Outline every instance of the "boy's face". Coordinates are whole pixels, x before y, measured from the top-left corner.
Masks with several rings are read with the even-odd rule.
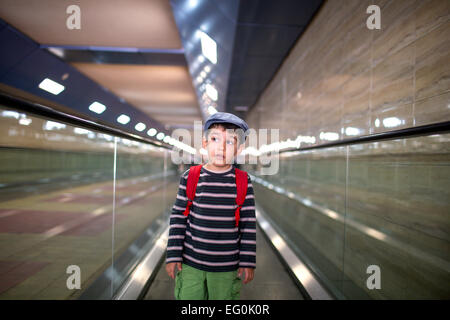
[[[204,137],[203,142],[203,148],[207,150],[208,156],[208,162],[213,165],[219,168],[228,166],[233,163],[233,159],[243,151],[244,144],[239,145],[238,137],[239,136],[230,129],[227,130],[222,127],[216,128],[210,128],[207,133],[207,141]]]

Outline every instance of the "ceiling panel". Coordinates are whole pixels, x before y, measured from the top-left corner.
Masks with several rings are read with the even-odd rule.
[[[239,0],[171,0],[174,16],[181,36],[190,73],[194,81],[201,111],[205,119],[209,116],[209,107],[213,107],[219,111],[224,111],[224,108],[232,56],[235,33],[236,21],[239,5]],[[213,63],[203,57],[200,38],[200,30],[204,32],[216,42],[217,48],[217,63]],[[218,91],[218,98],[215,102],[205,94],[206,83],[212,86]]]
[[[293,41],[295,41],[303,28],[299,27],[289,27],[266,25],[238,25],[237,30],[238,37],[236,37],[235,46],[242,50],[235,51],[234,55],[244,54],[245,55],[254,55],[263,56],[274,55],[283,57],[285,52],[292,46]]]
[[[202,119],[199,110],[197,100],[187,68],[182,66],[125,65],[109,64],[72,63],[74,67],[115,94],[161,123],[167,125],[167,129],[172,128],[173,124],[184,122],[185,124],[193,126],[193,119],[201,121]],[[176,107],[180,112],[174,113]]]
[[[115,63],[120,64],[135,64],[140,65],[144,64],[151,65],[177,65],[186,66],[186,61],[183,52],[178,53],[144,52],[123,52],[115,51],[93,50],[75,50],[49,47],[48,50],[68,62],[79,62],[102,63],[111,64]]]
[[[24,37],[18,33],[14,32],[10,29],[5,27],[0,32],[0,44],[7,45],[7,49],[0,50],[0,80],[3,75],[10,70],[31,53],[39,48],[38,47],[37,44]],[[9,50],[13,48],[16,50]]]
[[[232,64],[229,78],[232,83],[228,85],[226,108],[227,112],[236,112],[236,106],[246,106],[249,111],[275,74],[292,47],[304,31],[311,20],[322,4],[323,0],[310,0],[306,1],[290,0],[273,1],[269,0],[242,0],[240,3],[233,54]],[[245,117],[245,113],[238,114]]]
[[[0,17],[33,39],[41,44],[80,46],[94,46],[117,47],[178,49],[182,47],[170,5],[169,0],[81,0],[77,1],[43,0],[36,1],[24,0],[0,0]],[[71,30],[66,27],[66,21],[70,15],[66,13],[67,7],[73,4],[79,5],[81,13],[81,30]]]
[[[164,125],[166,129],[183,128],[191,129],[194,121],[207,117],[209,105],[219,110],[233,112],[245,118],[245,113],[236,113],[235,106],[252,106],[278,69],[280,65],[323,1],[319,0],[279,0],[94,0],[65,1],[59,0],[0,0],[0,17],[58,57],[62,61],[71,65],[103,87],[115,94],[125,114],[125,103]],[[204,31],[217,42],[218,62],[214,64],[203,58],[198,30]],[[69,30],[66,26],[67,6],[77,4],[81,10],[81,30]],[[208,82],[218,90],[218,101],[213,101],[205,95],[205,86]],[[81,91],[72,100],[82,99],[85,92]]]
[[[310,19],[317,9],[318,5],[322,1],[314,0],[281,0],[277,1],[271,0],[245,0],[240,2],[240,8],[239,23],[269,24],[278,25],[304,26]]]

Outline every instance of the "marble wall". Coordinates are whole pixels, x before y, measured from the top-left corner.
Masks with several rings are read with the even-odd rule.
[[[244,168],[255,175],[255,200],[274,222],[296,251],[337,298],[348,299],[448,299],[450,295],[448,284],[450,280],[450,135],[442,133],[432,135],[280,154],[280,170],[276,175],[260,176],[256,166],[248,165]],[[442,0],[328,0],[324,5],[283,63],[278,72],[249,113],[247,120],[252,128],[279,128],[281,140],[294,139],[299,135],[315,137],[315,145],[329,142],[327,133],[334,133],[338,140],[450,120],[450,1]],[[366,26],[366,7],[375,3],[381,8],[381,30],[369,30]],[[370,289],[367,285],[369,265],[378,265],[381,271],[381,289]]]
[[[280,128],[280,139],[294,139],[299,135],[314,136],[317,144],[328,142],[322,132],[334,132],[341,139],[450,120],[450,41],[449,0],[328,0],[295,45],[271,82],[250,111],[247,120],[252,128]],[[367,15],[366,8],[371,4],[377,4],[381,10],[381,30],[369,30],[366,25]]]

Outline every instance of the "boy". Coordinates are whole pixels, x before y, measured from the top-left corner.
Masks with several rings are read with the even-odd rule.
[[[183,299],[219,300],[238,299],[241,287],[240,277],[244,275],[243,283],[248,283],[253,279],[256,266],[256,227],[254,194],[250,178],[247,176],[247,191],[244,202],[241,208],[237,226],[235,214],[237,193],[235,171],[232,164],[237,155],[241,153],[244,146],[245,136],[248,126],[242,119],[230,113],[218,112],[208,118],[204,127],[203,147],[208,153],[208,163],[202,166],[194,198],[188,216],[183,215],[187,205],[186,187],[189,170],[182,174],[176,201],[170,219],[170,227],[166,263],[166,270],[170,277],[175,279],[175,296],[177,300]],[[175,266],[179,270],[175,278]]]

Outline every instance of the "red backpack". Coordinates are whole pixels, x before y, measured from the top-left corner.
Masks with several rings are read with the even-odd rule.
[[[237,191],[236,203],[238,206],[235,211],[236,227],[238,226],[240,217],[240,210],[245,200],[247,189],[248,183],[247,172],[235,168],[235,172]],[[192,166],[189,171],[186,189],[186,194],[188,199],[188,203],[185,210],[183,214],[188,217],[191,205],[195,196],[197,184],[198,182],[202,165],[198,165],[196,166]]]

